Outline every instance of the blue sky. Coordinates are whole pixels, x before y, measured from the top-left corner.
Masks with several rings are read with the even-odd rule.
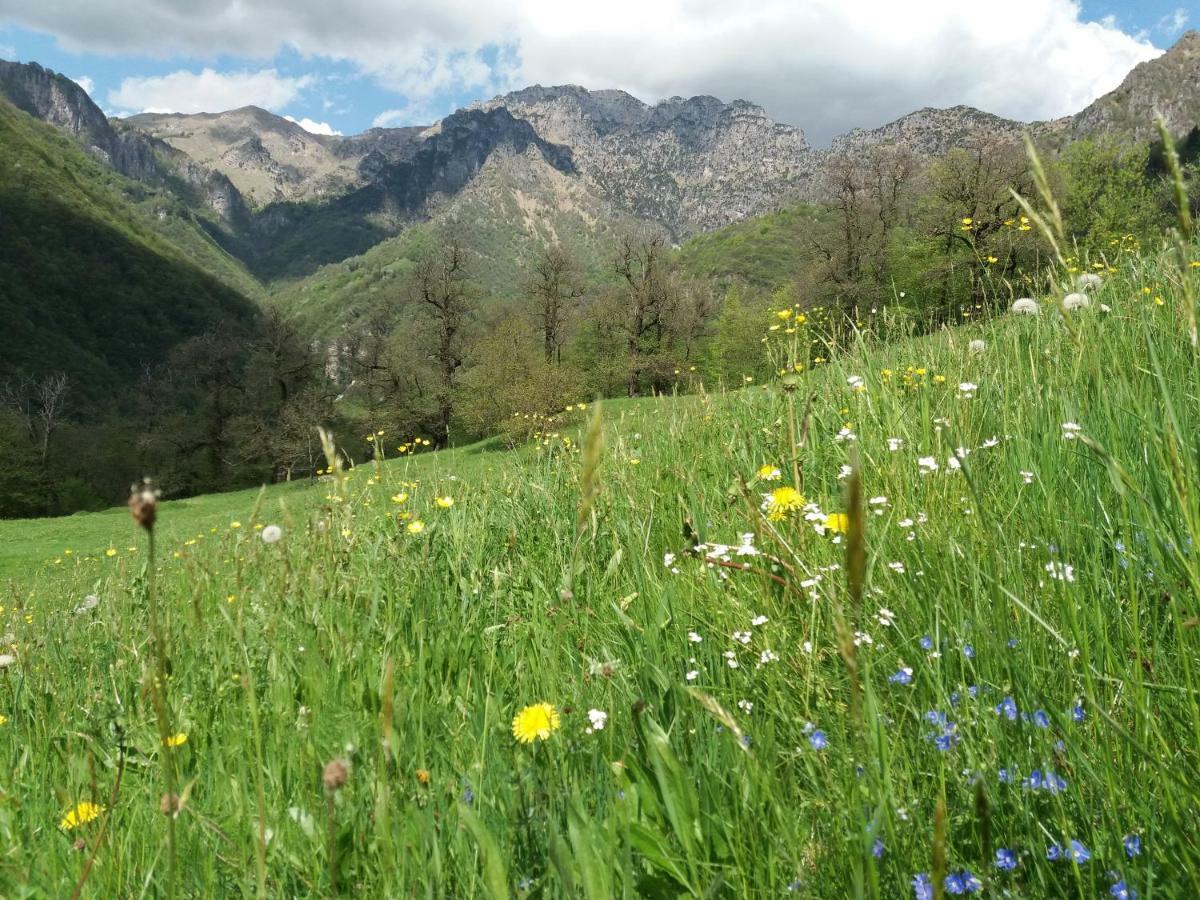
[[[110,115],[143,111],[216,111],[252,103],[302,121],[311,129],[354,133],[376,125],[430,123],[458,107],[528,83],[580,83],[592,88],[621,87],[648,101],[703,92],[760,103],[774,119],[801,126],[817,144],[854,125],[875,126],[921,106],[966,103],[1026,121],[1071,113],[1116,85],[1131,66],[1160,52],[1200,20],[1196,0],[978,0],[974,3],[946,0],[759,0],[748,10],[720,0],[609,0],[601,4],[514,0],[502,4],[468,0],[16,0],[0,0],[0,57],[40,63],[78,80]]]

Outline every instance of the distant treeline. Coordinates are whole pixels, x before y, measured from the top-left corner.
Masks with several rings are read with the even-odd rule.
[[[315,425],[332,427],[347,455],[359,462],[418,437],[440,446],[495,435],[514,442],[561,425],[567,406],[598,397],[738,386],[773,376],[762,342],[776,311],[788,306],[806,313],[815,363],[857,331],[881,341],[975,318],[1045,290],[1047,247],[1010,192],[1032,193],[1026,151],[1018,142],[967,145],[929,163],[888,145],[835,161],[829,168],[821,202],[737,224],[671,249],[657,233],[631,234],[614,241],[605,278],[585,278],[583,264],[560,246],[548,246],[523,265],[524,279],[509,300],[482,301],[478,257],[459,234],[441,233],[368,311],[331,340],[314,341],[279,307],[181,341],[138,375],[120,402],[103,409],[70,361],[0,383],[0,516],[65,514],[119,502],[133,477],[151,473],[170,495],[186,495],[312,475],[323,465]],[[1049,174],[1073,243],[1071,266],[1082,272],[1118,268],[1129,253],[1158,240],[1175,217],[1173,195],[1164,178],[1163,148],[1083,139],[1048,157]],[[1200,202],[1200,127],[1179,140],[1193,208]]]

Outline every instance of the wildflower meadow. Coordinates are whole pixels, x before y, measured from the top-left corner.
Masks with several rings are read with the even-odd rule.
[[[912,341],[859,333],[845,352],[823,354],[802,308],[778,308],[762,323],[764,348],[780,375],[769,383],[575,408],[557,430],[513,451],[490,444],[437,453],[381,432],[377,460],[351,466],[330,439],[319,481],[174,503],[139,484],[128,512],[0,526],[5,543],[39,560],[12,575],[1,600],[0,893],[8,897],[785,897],[1192,897],[1200,895],[1200,551],[1200,351],[1195,334],[1200,254],[1184,232],[1176,244],[1052,269],[1041,292],[1003,304],[1004,312]],[[1053,237],[1052,208],[1036,215]]]

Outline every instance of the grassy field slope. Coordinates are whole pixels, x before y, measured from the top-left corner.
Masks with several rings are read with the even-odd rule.
[[[550,437],[515,454],[469,450],[359,467],[316,484],[162,505],[156,563],[147,571],[145,536],[113,514],[39,523],[24,553],[48,556],[38,577],[6,591],[0,738],[0,890],[7,896],[68,895],[86,869],[90,896],[124,896],[145,891],[207,896],[488,896],[933,897],[926,885],[1027,897],[1200,894],[1200,848],[1195,841],[1200,687],[1200,484],[1198,358],[1186,335],[1198,272],[1145,258],[1129,263],[1081,310],[1065,314],[1047,297],[1038,316],[1010,316],[898,346],[865,345],[802,378],[792,394],[776,386],[603,409],[589,437]],[[808,335],[763,325],[779,367]],[[33,526],[0,523],[0,547]]]

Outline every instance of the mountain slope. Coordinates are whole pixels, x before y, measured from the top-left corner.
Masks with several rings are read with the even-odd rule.
[[[256,107],[251,106],[215,114],[141,114],[124,120],[130,125],[174,147],[199,163],[224,173],[247,200],[259,207],[277,201],[319,199],[342,195],[367,181],[381,160],[385,163],[403,158],[422,129],[377,129],[355,138],[312,134],[297,124]]]
[[[504,109],[531,124],[543,139],[570,147],[580,174],[601,196],[639,218],[658,223],[678,239],[776,208],[801,194],[811,179],[815,158],[801,130],[771,121],[761,108],[741,100],[726,104],[712,97],[672,98],[650,106],[619,90],[590,91],[575,85],[552,87],[535,86],[482,103],[481,109]]]
[[[143,188],[117,175],[55,129],[32,119],[0,98],[0,152],[6,163],[0,167],[0,315],[5,327],[4,353],[0,357],[0,380],[63,371],[71,377],[82,413],[91,402],[109,409],[119,390],[128,390],[147,366],[158,363],[177,342],[212,328],[235,334],[251,328],[256,315],[252,302],[206,271],[221,252],[210,242],[207,259],[186,254],[156,232],[138,206],[129,203]]]
[[[1071,136],[1107,134],[1126,139],[1149,140],[1156,136],[1154,123],[1156,115],[1162,114],[1171,133],[1179,135],[1200,124],[1200,32],[1193,30],[1187,32],[1163,55],[1135,67],[1115,90],[1098,99],[1076,115],[1072,116],[1066,124]]]
[[[487,110],[461,110],[444,119],[438,128],[401,161],[381,164],[370,183],[322,204],[301,203],[273,204],[260,212],[254,227],[255,256],[252,265],[266,279],[309,274],[321,265],[357,256],[407,226],[428,220],[434,207],[459,193],[470,184],[494,152],[522,154],[530,149],[550,166],[565,174],[575,174],[571,150],[542,140],[527,122],[516,119],[504,109]]]

